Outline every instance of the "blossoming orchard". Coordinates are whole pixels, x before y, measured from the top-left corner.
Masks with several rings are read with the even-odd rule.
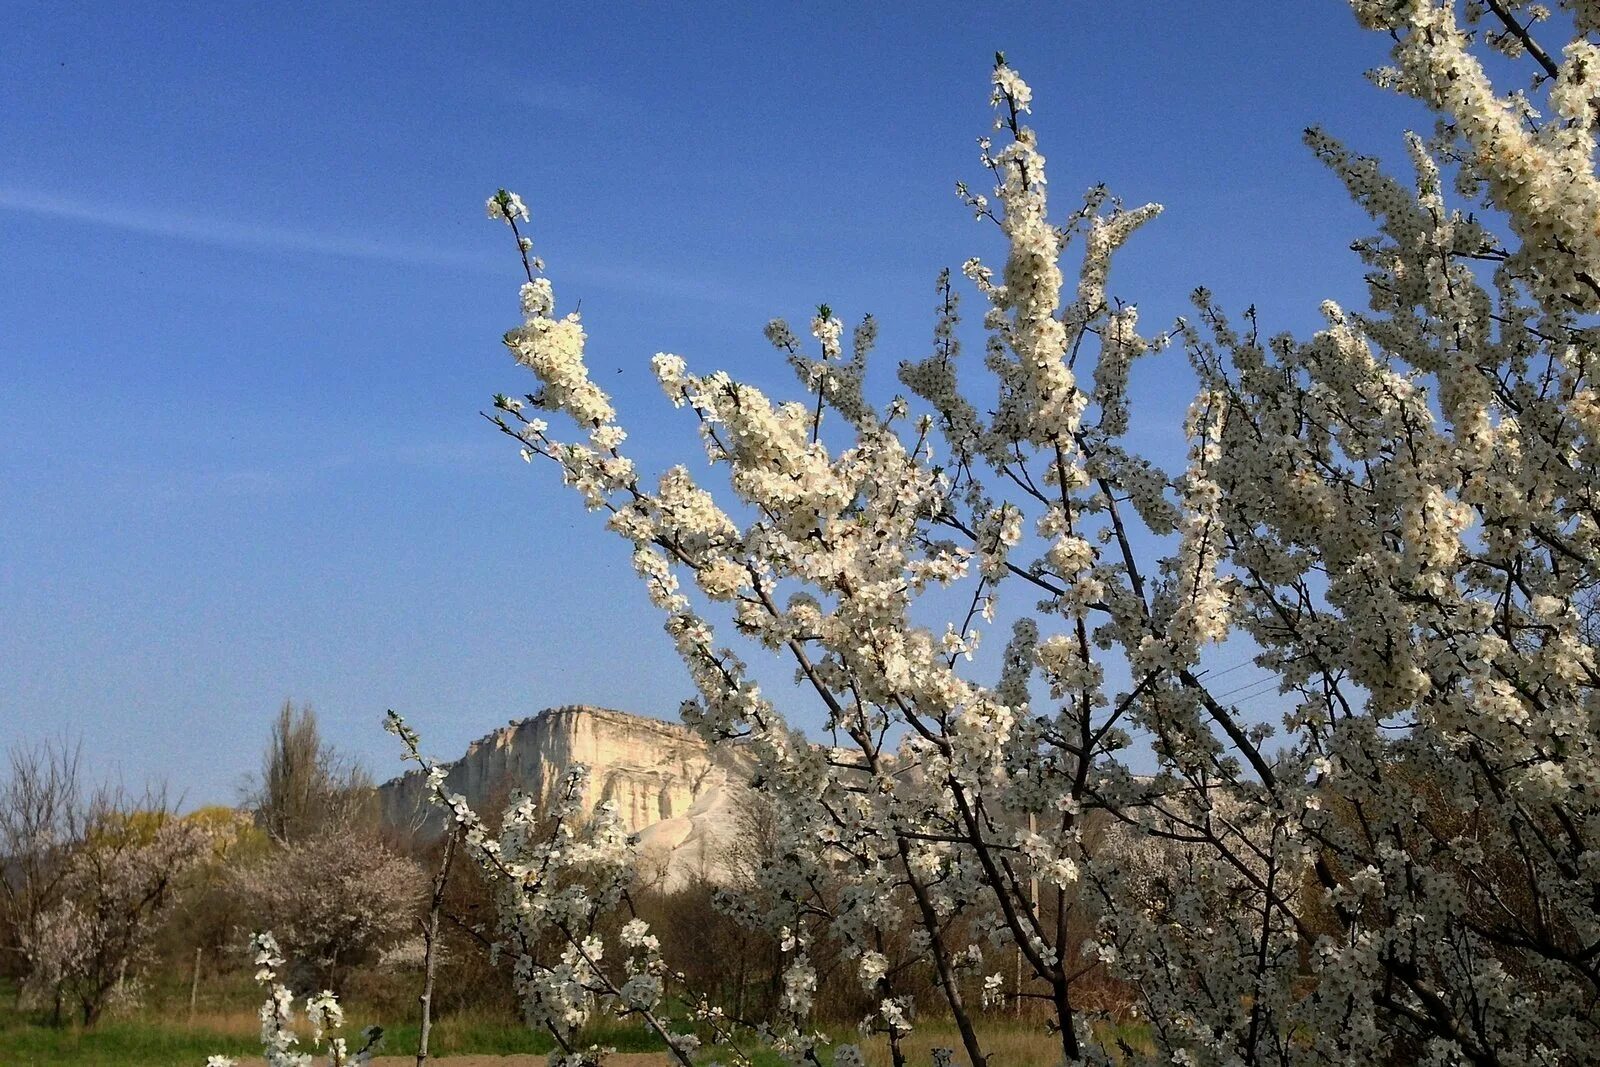
[[[965,208],[1004,238],[1005,258],[930,274],[931,347],[868,385],[876,323],[825,303],[801,329],[773,319],[765,333],[798,382],[777,398],[685,354],[656,354],[653,374],[700,444],[657,478],[640,470],[611,400],[589,375],[584,326],[534,252],[535,206],[502,189],[486,202],[520,255],[522,322],[503,339],[535,384],[495,398],[489,417],[536,468],[580,495],[605,535],[621,538],[697,689],[681,715],[706,741],[751,760],[777,829],[756,885],[722,905],[782,945],[781,1011],[752,1021],[702,995],[632,909],[630,840],[606,804],[585,819],[580,775],[564,783],[553,813],[517,797],[496,831],[432,770],[428,783],[497,894],[497,940],[529,1022],[554,1035],[553,1063],[581,1067],[605,1057],[576,1036],[596,1012],[644,1022],[682,1065],[705,1062],[700,1040],[739,1064],[770,1047],[792,1063],[860,1065],[864,1051],[812,1021],[819,952],[847,961],[874,1006],[859,1026],[903,1065],[922,1014],[908,989],[931,979],[960,1041],[935,1060],[1002,1067],[982,1020],[1012,1011],[1047,1033],[1063,1063],[1576,1065],[1600,1062],[1600,680],[1591,622],[1600,542],[1600,186],[1593,157],[1600,110],[1600,3],[1564,0],[1554,12],[1520,0],[1351,0],[1361,23],[1392,41],[1392,64],[1375,78],[1437,114],[1400,167],[1357,156],[1317,128],[1305,140],[1373,221],[1354,247],[1366,269],[1367,307],[1322,306],[1323,327],[1309,337],[1262,333],[1253,310],[1223,308],[1196,288],[1192,316],[1153,328],[1115,283],[1112,261],[1162,210],[1124,205],[1101,186],[1076,199],[1047,183],[1047,151],[1027,123],[1039,100],[1000,55],[992,71],[993,130],[978,143],[992,193],[958,185]],[[1130,433],[1130,376],[1185,360],[1194,380],[1182,470],[1157,467],[1155,442]],[[1276,723],[1246,716],[1200,662],[1224,642],[1273,675],[1285,712]],[[275,1063],[289,1063],[276,945],[257,942],[271,999],[262,1022]],[[825,713],[825,736],[802,733],[782,679],[793,676]],[[1005,647],[998,674],[983,677],[972,659],[980,641]],[[1107,1022],[1106,990],[1115,990],[1140,1031]],[[338,1027],[336,1004],[312,1003],[317,1029]],[[392,717],[410,757],[422,760],[414,733]],[[336,1040],[331,1063],[361,1060]]]

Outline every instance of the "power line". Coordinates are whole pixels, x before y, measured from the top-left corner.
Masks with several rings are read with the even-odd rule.
[[[1207,671],[1202,673],[1201,677],[1207,680],[1212,680],[1223,677],[1237,671],[1253,665],[1253,661],[1248,659],[1216,672]]]
[[[1219,701],[1248,690],[1259,688],[1259,692],[1252,693],[1237,699],[1246,700],[1258,695],[1262,695],[1278,684],[1279,679],[1274,675],[1263,679],[1257,679],[1218,695],[1213,698]]]

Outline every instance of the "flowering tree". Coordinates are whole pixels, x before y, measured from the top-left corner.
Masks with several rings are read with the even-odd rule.
[[[1252,312],[1236,325],[1199,290],[1196,317],[1154,337],[1108,288],[1111,258],[1160,207],[1127,208],[1097,187],[1065,215],[1048,211],[1045,161],[1030,127],[1031,91],[1001,57],[993,74],[997,139],[981,142],[995,193],[959,192],[1007,241],[1000,270],[970,259],[961,272],[985,303],[983,379],[961,361],[955,282],[939,277],[933,352],[898,369],[909,399],[872,402],[863,377],[875,330],[870,316],[852,331],[825,305],[810,322],[811,346],[780,320],[766,330],[808,393],[786,402],[665,353],[652,364],[669,401],[695,414],[710,463],[727,477],[721,496],[680,465],[649,485],[628,457],[615,410],[586,372],[581,318],[564,313],[523,229],[527,208],[502,190],[487,211],[511,227],[523,260],[522,323],[504,341],[540,383],[526,398],[496,397],[493,419],[529,459],[546,460],[623,539],[698,689],[682,713],[707,738],[751,753],[782,820],[771,920],[789,928],[785,1003],[800,1018],[808,1007],[810,939],[829,936],[857,958],[898,1064],[909,1011],[876,944],[885,933],[916,931],[975,1066],[987,1061],[970,1003],[1006,986],[995,961],[1019,953],[1028,980],[1011,992],[1046,1005],[1066,1060],[1107,1063],[1142,1051],[1109,1048],[1081,1006],[1085,975],[1106,969],[1131,990],[1149,1021],[1154,1063],[1584,1063],[1600,1058],[1600,774],[1596,654],[1580,611],[1595,585],[1600,417],[1594,313],[1600,310],[1600,183],[1594,172],[1600,9],[1585,0],[1562,3],[1572,37],[1559,60],[1537,40],[1548,11],[1519,1],[1352,0],[1359,19],[1394,39],[1394,65],[1378,79],[1438,112],[1435,136],[1408,138],[1415,181],[1406,185],[1314,129],[1306,138],[1379,228],[1356,247],[1368,270],[1368,310],[1323,305],[1326,327],[1309,339],[1261,336]],[[1177,344],[1196,376],[1184,471],[1160,471],[1129,438],[1129,374],[1136,361]],[[1248,720],[1206,681],[1201,652],[1238,634],[1276,677],[1287,709],[1281,728]],[[713,628],[720,619],[793,670],[825,709],[832,745],[812,747]],[[978,679],[966,664],[985,631],[1008,621],[1011,629],[998,679]],[[1485,74],[1485,48],[1532,63],[1533,86],[1507,94]],[[1090,815],[1118,828],[1106,850],[1084,848]],[[1156,773],[1134,775],[1127,752],[1135,738],[1152,747]],[[568,968],[580,986],[598,974],[578,941]],[[811,888],[843,876],[847,891],[823,900]],[[1087,946],[1068,937],[1087,915],[1097,931]],[[545,976],[518,976],[543,998]],[[1061,264],[1075,248],[1075,284]]]
[[[41,914],[22,940],[32,966],[25,988],[53,1005],[58,1019],[63,1003],[73,1003],[84,1026],[96,1023],[116,993],[129,993],[160,922],[166,917],[182,879],[208,859],[231,827],[193,818],[178,818],[159,803],[154,810],[129,808],[122,797],[102,793],[87,809],[81,839],[71,842],[58,902]]]
[[[327,828],[318,834],[283,845],[235,874],[231,883],[256,921],[270,927],[315,985],[337,985],[351,966],[372,957],[411,931],[424,877],[421,865],[386,848],[372,834],[348,826]]]

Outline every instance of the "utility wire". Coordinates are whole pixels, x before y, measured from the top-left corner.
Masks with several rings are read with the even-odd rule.
[[[1264,679],[1257,679],[1218,695],[1214,698],[1220,701],[1248,690],[1257,689],[1260,690],[1238,698],[1238,700],[1246,700],[1258,695],[1262,695],[1278,684],[1279,680],[1275,675]]]

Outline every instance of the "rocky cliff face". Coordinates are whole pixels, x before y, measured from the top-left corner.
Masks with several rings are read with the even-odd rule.
[[[642,877],[672,889],[699,875],[720,876],[723,844],[733,829],[738,801],[749,775],[736,759],[713,753],[698,736],[681,726],[604,708],[576,705],[549,709],[502,728],[471,744],[463,757],[447,765],[447,787],[460,794],[481,814],[497,814],[513,789],[548,799],[567,770],[579,763],[590,767],[587,808],[613,800],[627,829],[640,835]],[[414,771],[378,787],[382,817],[388,828],[430,840],[443,833],[445,822],[437,807],[427,802],[423,773]]]

